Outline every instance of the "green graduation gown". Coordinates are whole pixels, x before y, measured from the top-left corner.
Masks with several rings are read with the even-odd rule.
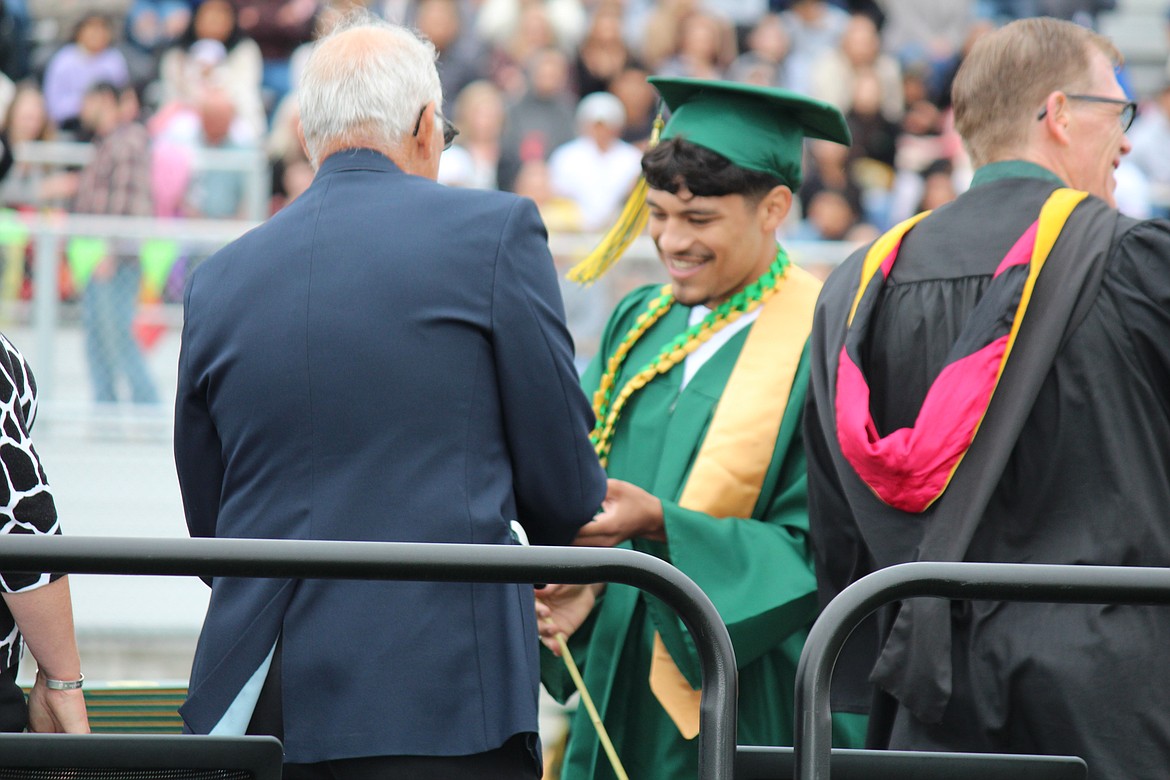
[[[668,544],[639,539],[624,544],[672,562],[706,592],[729,628],[739,669],[738,744],[790,745],[793,737],[793,690],[796,665],[809,626],[817,614],[816,584],[807,537],[806,463],[800,425],[808,378],[807,353],[803,353],[757,504],[750,518],[719,518],[680,507],[678,503],[716,407],[752,326],[748,325],[717,351],[680,391],[682,364],[650,382],[630,398],[617,425],[607,468],[610,477],[631,482],[662,500]],[[639,780],[697,777],[697,740],[685,740],[649,688],[653,635],[659,632],[683,674],[695,688],[699,685],[699,667],[692,639],[671,609],[635,588],[610,583],[587,622],[570,639],[570,648],[628,775]],[[573,717],[561,776],[566,780],[615,777],[583,706]],[[605,362],[661,287],[653,285],[634,290],[620,303],[605,328],[599,352],[582,379],[588,394],[597,388]],[[689,308],[677,304],[634,345],[617,380],[617,388],[652,359],[666,342],[686,330]],[[542,649],[542,678],[550,694],[562,702],[575,690],[561,660]],[[864,719],[849,715],[850,723],[837,723],[843,745],[859,746],[864,733]]]

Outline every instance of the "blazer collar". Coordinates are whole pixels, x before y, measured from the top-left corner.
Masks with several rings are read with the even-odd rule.
[[[391,173],[402,173],[402,171],[392,160],[381,153],[367,148],[354,148],[333,153],[321,163],[318,174],[322,176],[341,171],[363,170],[380,171]]]

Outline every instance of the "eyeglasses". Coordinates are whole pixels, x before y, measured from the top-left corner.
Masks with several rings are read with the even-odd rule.
[[[451,147],[456,136],[459,135],[459,130],[444,116],[436,110],[435,115],[442,121],[443,147],[443,151],[447,150]],[[419,113],[412,136],[416,138],[421,126],[421,121],[426,109],[425,104]]]
[[[1137,102],[1113,98],[1087,95],[1065,94],[1066,99],[1122,106],[1122,110],[1119,116],[1119,121],[1123,132],[1128,132],[1136,116],[1138,106]],[[1048,114],[1046,105],[1038,114],[1037,120],[1041,120]]]

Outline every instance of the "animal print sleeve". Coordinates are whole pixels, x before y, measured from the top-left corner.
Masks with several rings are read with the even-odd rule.
[[[0,345],[5,351],[4,359],[0,359],[0,507],[0,534],[60,534],[55,505],[44,470],[29,435],[29,430],[36,415],[37,401],[35,380],[22,354],[7,338],[0,334]],[[0,573],[0,591],[13,592],[33,589],[49,583],[54,577],[49,574],[15,573]]]

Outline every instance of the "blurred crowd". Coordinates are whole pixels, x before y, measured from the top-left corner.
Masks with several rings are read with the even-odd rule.
[[[445,97],[444,111],[461,133],[443,157],[439,180],[452,186],[508,189],[535,199],[551,231],[598,231],[608,226],[640,173],[639,162],[658,106],[646,78],[655,74],[723,79],[785,87],[833,103],[845,112],[855,141],[850,149],[821,140],[807,145],[806,181],[785,234],[803,240],[866,240],[920,209],[942,205],[964,189],[972,171],[950,122],[949,83],[965,52],[979,35],[1010,19],[1041,13],[1093,26],[1114,7],[1110,0],[513,0],[370,0],[365,7],[376,15],[415,27],[435,44]],[[118,89],[120,122],[143,125],[149,137],[149,196],[155,216],[245,218],[244,172],[194,167],[192,149],[264,150],[271,168],[271,213],[306,189],[314,174],[297,140],[297,80],[308,43],[362,0],[4,0],[0,29],[0,127],[12,148],[31,140],[91,141],[98,132],[85,110],[86,94],[97,83]],[[1170,62],[1161,94],[1139,95],[1143,109],[1130,135],[1135,149],[1118,175],[1121,208],[1137,216],[1165,214],[1170,168]],[[0,202],[9,208],[71,207],[77,178],[46,176],[18,163],[0,189]]]

